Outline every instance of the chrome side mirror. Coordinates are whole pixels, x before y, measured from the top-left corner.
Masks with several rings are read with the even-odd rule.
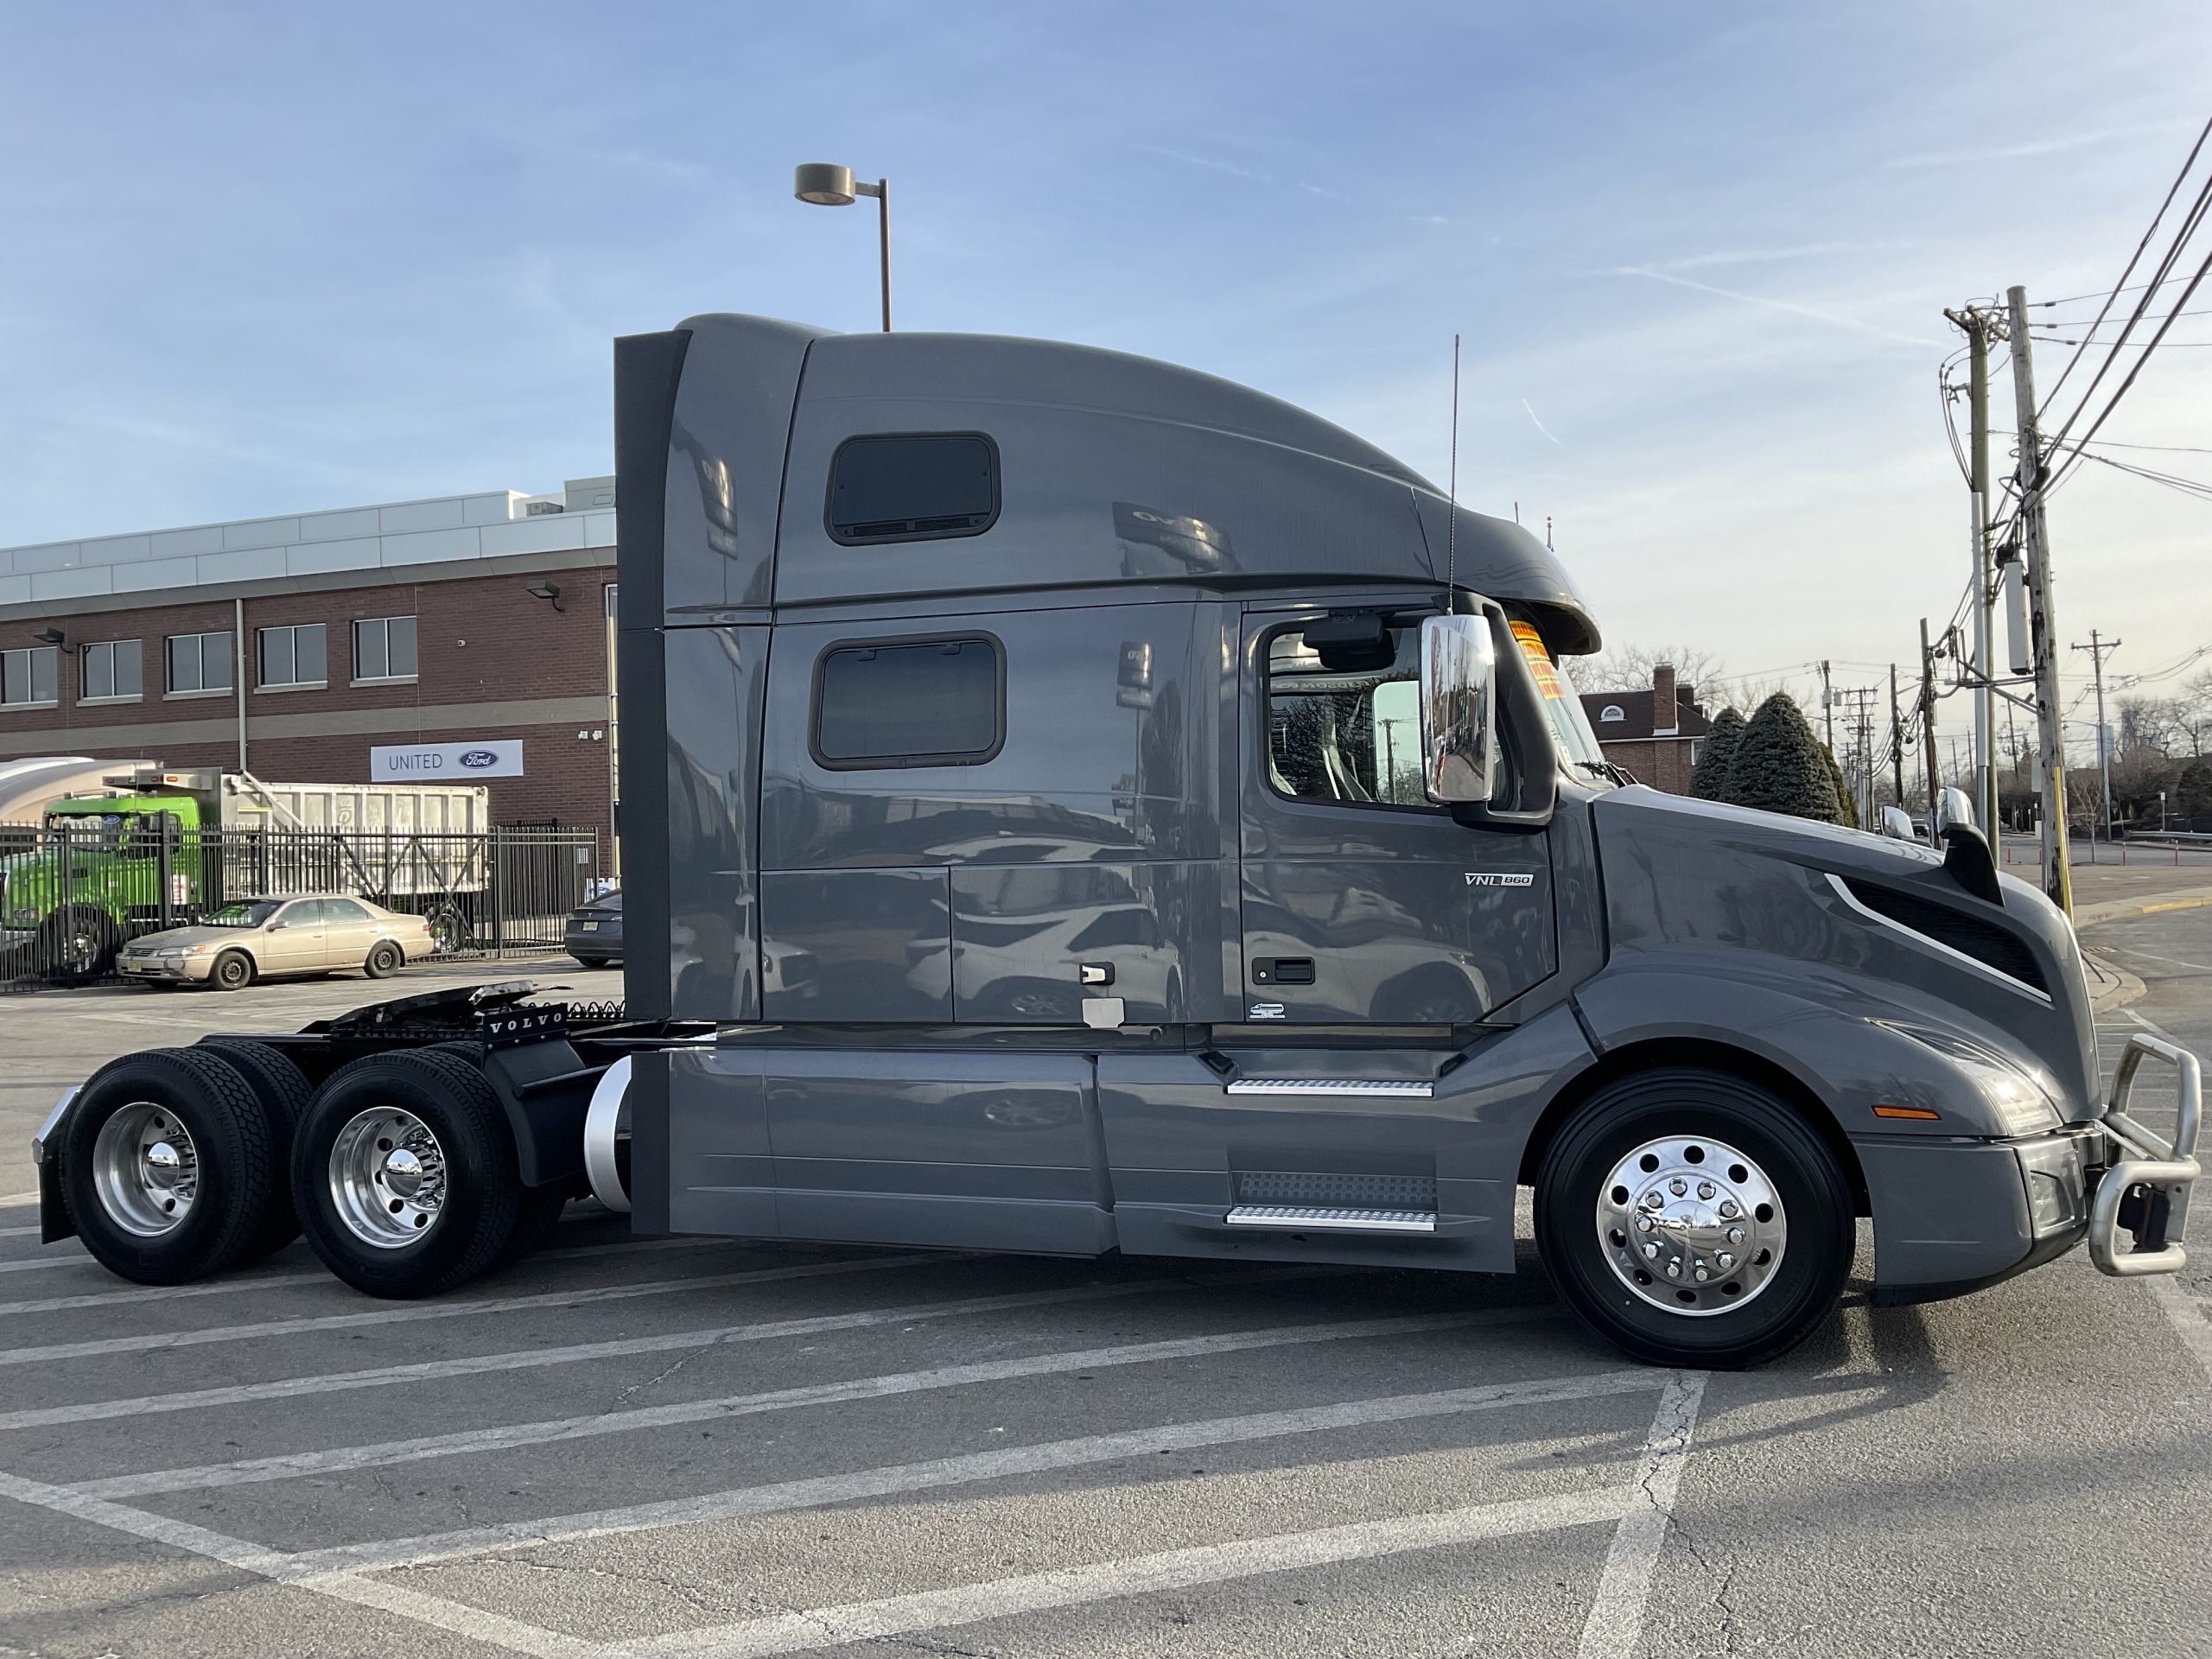
[[[1909,813],[1899,805],[1889,805],[1883,808],[1881,833],[1885,836],[1910,841],[1916,839],[1912,820]]]
[[[1486,616],[1456,614],[1424,619],[1420,635],[1420,720],[1425,791],[1429,799],[1439,804],[1486,803],[1491,797],[1498,745],[1497,715],[1497,645]]]
[[[1974,810],[1970,798],[1962,789],[1953,786],[1942,789],[1939,794],[1935,819],[1935,831],[1939,839],[1945,830],[1954,824],[1963,824],[1970,828],[1976,828]]]

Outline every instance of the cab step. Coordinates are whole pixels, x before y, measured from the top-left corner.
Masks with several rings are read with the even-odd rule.
[[[1224,1219],[1230,1226],[1309,1231],[1382,1232],[1414,1234],[1433,1233],[1437,1224],[1434,1211],[1402,1209],[1393,1210],[1274,1205],[1240,1205],[1230,1210]]]
[[[1372,1097],[1429,1098],[1433,1095],[1433,1083],[1425,1080],[1294,1078],[1250,1078],[1231,1081],[1224,1085],[1224,1093],[1234,1096],[1270,1095],[1276,1096],[1358,1096]]]

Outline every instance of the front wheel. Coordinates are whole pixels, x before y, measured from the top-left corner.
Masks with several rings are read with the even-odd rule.
[[[1833,1151],[1788,1103],[1761,1086],[1726,1073],[1681,1067],[1639,1073],[1605,1086],[1575,1110],[1548,1147],[1535,1181],[1535,1233],[1544,1262],[1568,1306],[1598,1333],[1636,1358],[1662,1364],[1725,1368],[1757,1365],[1789,1351],[1830,1313],[1851,1264],[1853,1241],[1852,1192]]]
[[[242,989],[251,984],[255,977],[255,969],[251,958],[244,950],[230,950],[219,955],[210,969],[208,982],[213,988],[226,992]]]

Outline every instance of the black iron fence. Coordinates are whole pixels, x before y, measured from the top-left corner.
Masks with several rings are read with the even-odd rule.
[[[428,919],[436,957],[465,961],[558,954],[567,913],[600,891],[600,846],[596,830],[529,827],[452,835],[273,828],[187,829],[168,814],[79,817],[67,823],[0,824],[0,991],[122,977],[117,961],[125,947],[150,935],[207,925],[220,912],[250,901],[328,896],[359,900]],[[272,960],[266,972],[308,971],[305,963]]]

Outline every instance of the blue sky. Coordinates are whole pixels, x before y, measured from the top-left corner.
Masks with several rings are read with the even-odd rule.
[[[802,207],[788,195],[792,162],[823,158],[891,175],[900,326],[1059,336],[1189,362],[1300,402],[1444,476],[1452,334],[1465,335],[1460,488],[1484,510],[1546,516],[1614,640],[1698,646],[1750,675],[1830,657],[1860,683],[1916,652],[1919,615],[1948,616],[1964,577],[1966,502],[1937,418],[1935,366],[1955,342],[1940,308],[2019,282],[2050,297],[2108,286],[2207,112],[2212,41],[2201,3],[2011,4],[983,5],[923,5],[0,7],[0,544],[482,488],[544,489],[610,467],[608,339],[708,309],[742,309],[861,329],[875,321],[872,215]],[[2062,628],[2122,636],[2115,671],[2158,668],[2212,638],[2211,506],[2114,474],[2079,479],[2054,507]],[[2212,364],[2195,350],[2163,353],[2103,436],[2212,446]]]

